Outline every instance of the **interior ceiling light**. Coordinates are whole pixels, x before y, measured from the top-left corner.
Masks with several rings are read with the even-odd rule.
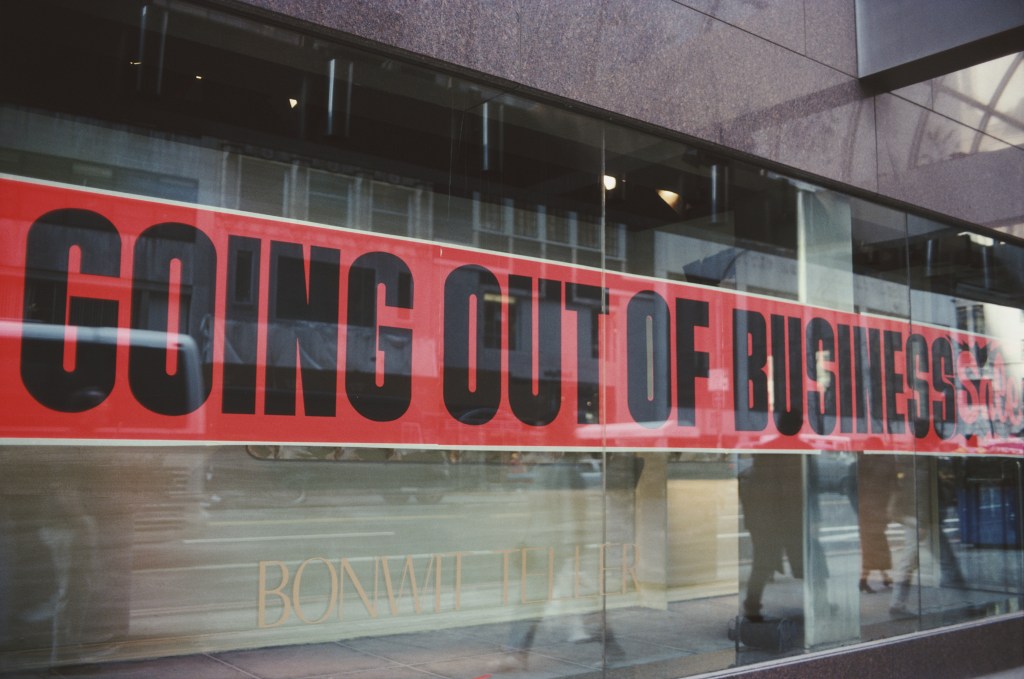
[[[680,201],[680,195],[675,192],[667,190],[657,190],[659,197],[669,205],[673,210],[677,209]]]
[[[294,98],[289,98],[288,100],[290,107],[294,109],[298,104],[298,100]]]
[[[604,187],[607,191],[611,191],[615,189],[617,185],[617,180],[615,177],[608,175],[603,175],[603,183]]]
[[[195,74],[195,79],[198,80],[202,80],[203,78],[203,76],[198,74],[196,76]]]

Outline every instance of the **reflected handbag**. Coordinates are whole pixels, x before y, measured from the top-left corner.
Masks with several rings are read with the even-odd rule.
[[[781,653],[794,647],[796,640],[796,624],[791,620],[784,618],[765,617],[753,620],[745,616],[737,616],[730,622],[728,632],[728,639],[735,641],[737,653],[741,645],[753,648]]]

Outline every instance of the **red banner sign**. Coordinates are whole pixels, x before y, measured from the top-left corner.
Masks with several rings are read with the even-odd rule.
[[[427,447],[750,450],[883,450],[1021,455],[1021,365],[1008,363],[997,339],[698,286],[532,260],[449,245],[7,179],[0,182],[0,387],[3,391],[2,434],[5,439],[258,442]]]

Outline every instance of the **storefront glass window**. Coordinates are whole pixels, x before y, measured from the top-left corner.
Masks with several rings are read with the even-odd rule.
[[[988,455],[918,456],[914,467],[904,471],[894,493],[904,510],[895,514],[905,540],[895,564],[896,605],[920,614],[917,623],[925,629],[1018,609],[1022,590],[1021,532],[1020,527],[1021,461],[1004,455],[1020,445],[1021,421],[1014,413],[1012,385],[1021,383],[1024,324],[1021,307],[1022,250],[997,237],[974,233],[910,215],[908,245],[912,330],[934,326],[942,328],[956,362],[949,366],[946,344],[933,345],[929,369],[957,387],[955,432],[965,432],[969,446]],[[953,429],[947,401],[930,413],[915,408],[911,412],[915,427],[931,426],[948,434]],[[922,351],[909,353],[915,365],[928,366]]]
[[[150,659],[210,660],[251,672],[267,647],[301,654],[311,676],[339,670],[427,671],[439,676],[592,675],[623,669],[686,676],[1021,610],[1024,582],[1021,513],[1022,243],[930,220],[689,144],[396,57],[185,1],[88,3],[49,0],[0,8],[0,303],[0,391],[7,406],[0,425],[0,672]]]

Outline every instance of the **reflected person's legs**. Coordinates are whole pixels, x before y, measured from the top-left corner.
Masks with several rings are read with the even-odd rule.
[[[743,607],[743,614],[754,621],[760,619],[764,588],[776,572],[783,572],[783,554],[788,558],[794,578],[802,578],[804,569],[802,529],[804,489],[800,455],[756,455],[750,468],[740,475],[739,488],[744,524],[750,535],[753,554],[753,560]]]
[[[527,491],[531,496],[528,533],[549,548],[567,549],[584,542],[585,503],[581,493],[583,485],[579,470],[572,455],[567,458],[560,454],[539,454],[533,457],[533,486]],[[538,617],[513,621],[505,649],[506,653],[491,666],[493,671],[509,671],[527,668],[530,650],[534,644],[539,627],[544,620],[563,611],[563,606],[557,603],[571,593],[574,571],[573,559],[563,559],[557,568],[556,579]],[[571,634],[582,635],[582,622],[578,614],[570,614],[567,621]]]
[[[897,557],[895,565],[894,584],[890,606],[890,613],[894,615],[908,615],[912,613],[908,606],[913,576],[918,567],[919,557],[919,546],[918,539],[919,535],[917,518],[913,516],[901,516],[899,521],[903,528],[904,536],[904,543]]]
[[[748,619],[756,621],[762,619],[761,613],[763,593],[766,585],[771,579],[775,570],[774,565],[776,559],[770,556],[759,558],[756,545],[752,569],[748,580],[746,597],[743,602],[743,608],[744,614]]]

